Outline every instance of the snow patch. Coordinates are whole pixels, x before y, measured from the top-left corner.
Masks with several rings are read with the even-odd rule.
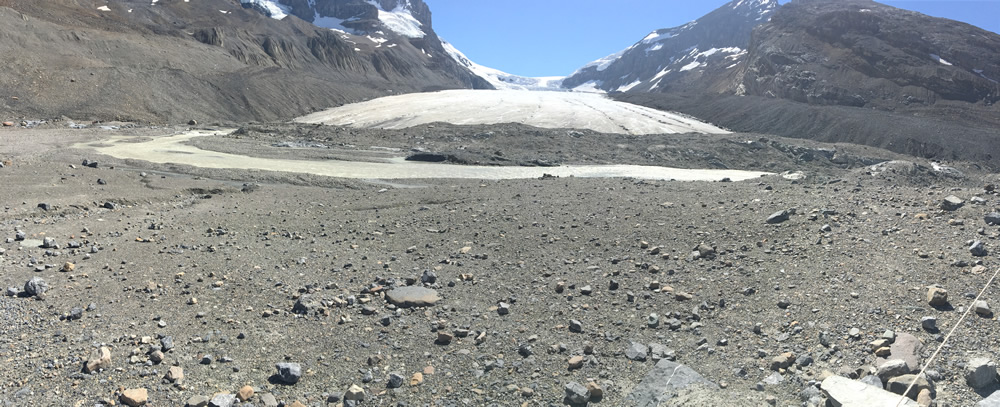
[[[286,6],[274,0],[240,0],[241,4],[255,6],[259,9],[266,11],[269,17],[280,20],[282,19],[291,13],[290,9]],[[153,0],[154,4],[157,0]]]
[[[617,91],[622,92],[627,92],[639,85],[641,84],[641,80],[635,80],[635,81],[626,85],[624,85],[618,88]]]
[[[943,65],[952,66],[953,64],[942,58],[939,55],[935,54],[929,54],[931,58]]]
[[[597,93],[602,94],[607,93],[598,87],[602,85],[602,81],[592,80],[587,82],[583,83],[572,89],[572,91],[576,92],[587,93]]]
[[[387,28],[400,35],[410,38],[422,38],[427,35],[422,29],[422,24],[415,18],[407,7],[409,2],[400,2],[394,10],[385,10],[380,7],[378,3],[373,0],[369,0],[369,4],[375,5],[378,9],[379,19]]]
[[[679,71],[686,71],[694,69],[699,67],[703,65],[699,61],[694,61],[680,68]]]
[[[666,68],[657,73],[653,78],[653,80],[658,80],[662,78],[664,76],[672,72],[672,68]]]
[[[111,11],[111,9],[107,6],[106,5],[104,6],[98,7],[97,10],[104,11]]]

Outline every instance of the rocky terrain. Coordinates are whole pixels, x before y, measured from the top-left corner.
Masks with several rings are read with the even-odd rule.
[[[216,406],[453,405],[820,405],[857,383],[837,378],[855,378],[896,390],[935,350],[997,268],[997,178],[959,161],[953,169],[887,152],[744,134],[718,138],[663,136],[647,140],[581,132],[579,147],[555,145],[563,163],[590,163],[624,159],[659,161],[641,152],[646,141],[698,152],[728,146],[727,167],[753,167],[765,159],[779,175],[732,183],[562,178],[509,181],[339,181],[293,173],[221,171],[123,161],[68,147],[114,135],[154,136],[178,130],[129,126],[72,130],[58,123],[33,129],[2,129],[0,270],[8,296],[0,298],[4,318],[0,401],[5,405],[212,405]],[[925,373],[913,398],[943,406],[972,406],[996,390],[997,323],[992,313],[997,291],[992,285]],[[280,144],[378,145],[409,150],[421,146],[404,131],[315,128],[305,125],[255,125],[219,143],[251,155],[296,155]],[[532,151],[498,136],[526,129],[497,127],[497,137],[475,138],[473,151],[497,151],[527,162]],[[445,152],[473,142],[453,137],[485,129],[444,126],[439,139],[421,140]],[[631,143],[631,156],[612,156],[602,143]]]

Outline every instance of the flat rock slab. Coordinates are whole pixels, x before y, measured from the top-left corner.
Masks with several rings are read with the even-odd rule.
[[[835,407],[919,407],[916,402],[907,398],[864,383],[839,376],[830,376],[822,382],[821,387],[831,404]]]
[[[976,405],[978,407],[1000,407],[1000,391],[994,391],[990,396],[983,400],[979,401]]]
[[[435,290],[422,287],[412,286],[407,286],[391,290],[386,293],[386,298],[388,302],[399,307],[424,307],[434,305],[440,298]]]
[[[685,365],[663,359],[658,362],[655,366],[631,392],[626,398],[624,405],[640,407],[656,407],[677,395],[680,390],[696,385],[718,390],[717,386],[689,367]]]

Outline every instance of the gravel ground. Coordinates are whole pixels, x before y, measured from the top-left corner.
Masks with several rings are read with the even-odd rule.
[[[659,358],[675,358],[721,388],[689,389],[672,401],[681,405],[823,405],[817,382],[831,373],[868,375],[879,363],[870,343],[892,329],[899,343],[907,334],[924,344],[912,357],[925,361],[997,267],[997,227],[983,222],[1000,201],[983,187],[998,180],[962,163],[951,163],[965,174],[947,175],[922,161],[859,165],[892,153],[864,149],[840,163],[850,147],[810,144],[843,152],[836,160],[817,154],[803,160],[803,145],[772,137],[761,144],[760,157],[728,158],[727,168],[750,167],[762,156],[777,169],[803,171],[804,180],[773,175],[753,181],[722,183],[560,178],[502,181],[426,180],[403,183],[350,182],[295,175],[204,170],[118,161],[66,146],[107,136],[108,131],[50,128],[0,131],[0,186],[0,280],[18,296],[0,298],[3,317],[0,382],[0,404],[79,406],[122,404],[132,389],[146,389],[149,405],[181,406],[196,396],[210,397],[250,386],[255,392],[248,405],[268,405],[271,396],[286,405],[329,406],[341,404],[353,384],[364,390],[368,406],[563,405],[567,385],[594,383],[604,394],[589,405],[621,406]],[[966,385],[965,366],[977,354],[996,360],[1000,339],[996,318],[972,314],[930,367],[937,406],[969,406],[990,393]],[[387,302],[386,293],[407,285],[426,286],[440,298],[431,306],[406,307]],[[255,135],[245,149],[264,154],[293,154],[280,147],[265,153],[273,138],[304,140],[279,124],[271,136]],[[284,382],[274,364],[288,362],[301,366],[301,376],[294,385]],[[929,306],[926,287],[935,283],[948,290],[948,306]],[[614,158],[586,148],[563,151],[569,161]],[[388,131],[371,143],[409,150],[411,144]],[[708,150],[706,139],[672,138],[678,149]],[[85,374],[87,360],[105,346],[111,361]],[[24,292],[25,281],[41,277],[50,288],[38,297]],[[975,257],[968,248],[975,239],[984,242],[988,255]],[[965,201],[955,210],[940,209],[949,194]],[[164,377],[172,366],[183,369],[184,379],[174,383]],[[784,222],[768,224],[769,215],[783,210],[790,214]],[[922,317],[933,316],[940,331],[922,329]],[[152,136],[163,129],[125,129],[116,131]],[[772,370],[774,358],[792,352],[786,366]],[[998,289],[990,287],[984,299],[995,308]],[[651,348],[638,357],[633,342]],[[48,237],[57,247],[38,247]]]

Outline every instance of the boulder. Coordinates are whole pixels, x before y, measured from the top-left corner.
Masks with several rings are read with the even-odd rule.
[[[994,391],[990,396],[983,400],[979,401],[976,405],[976,407],[1000,407],[1000,391]]]
[[[907,397],[915,400],[920,392],[925,389],[933,392],[933,384],[926,376],[921,375],[908,374],[892,378],[888,382],[886,386],[887,390],[893,393],[903,395],[906,390],[912,383],[912,387],[909,392],[904,395]]]
[[[717,386],[689,367],[663,358],[655,366],[626,397],[624,405],[640,407],[656,407],[671,399],[681,390],[694,385],[703,385],[718,390]]]
[[[388,302],[399,307],[424,307],[434,305],[440,298],[435,290],[416,286],[405,286],[388,291],[385,295]]]
[[[91,373],[100,369],[105,369],[109,367],[111,363],[111,352],[109,348],[105,347],[101,347],[93,351],[89,356],[85,364],[83,369],[85,373]]]
[[[766,220],[766,224],[776,224],[784,222],[788,220],[790,215],[788,211],[784,210],[781,210],[770,215]]]
[[[903,399],[898,395],[864,383],[839,376],[834,375],[823,380],[821,387],[830,404],[835,407],[919,407],[915,401],[908,399]]]
[[[960,208],[964,205],[964,201],[960,198],[953,195],[949,195],[943,199],[940,206],[942,210],[949,211],[954,211]]]
[[[896,337],[895,341],[890,346],[890,355],[885,358],[877,358],[875,365],[880,366],[888,360],[895,359],[903,360],[906,364],[909,371],[904,373],[911,371],[916,371],[920,369],[921,355],[923,343],[913,335],[906,333],[899,333]]]
[[[286,384],[294,384],[298,382],[302,375],[301,366],[297,363],[278,363],[275,365],[278,372],[277,375],[277,380]]]
[[[24,292],[29,296],[35,296],[43,294],[49,289],[49,285],[41,278],[37,277],[33,277],[25,283],[24,288]]]
[[[997,383],[997,364],[987,358],[974,358],[968,362],[965,371],[965,375],[966,383],[971,387],[978,390],[987,388]]]
[[[120,397],[120,401],[124,404],[130,407],[137,407],[146,405],[148,398],[148,391],[144,388],[140,388],[136,389],[131,389],[125,390]]]

